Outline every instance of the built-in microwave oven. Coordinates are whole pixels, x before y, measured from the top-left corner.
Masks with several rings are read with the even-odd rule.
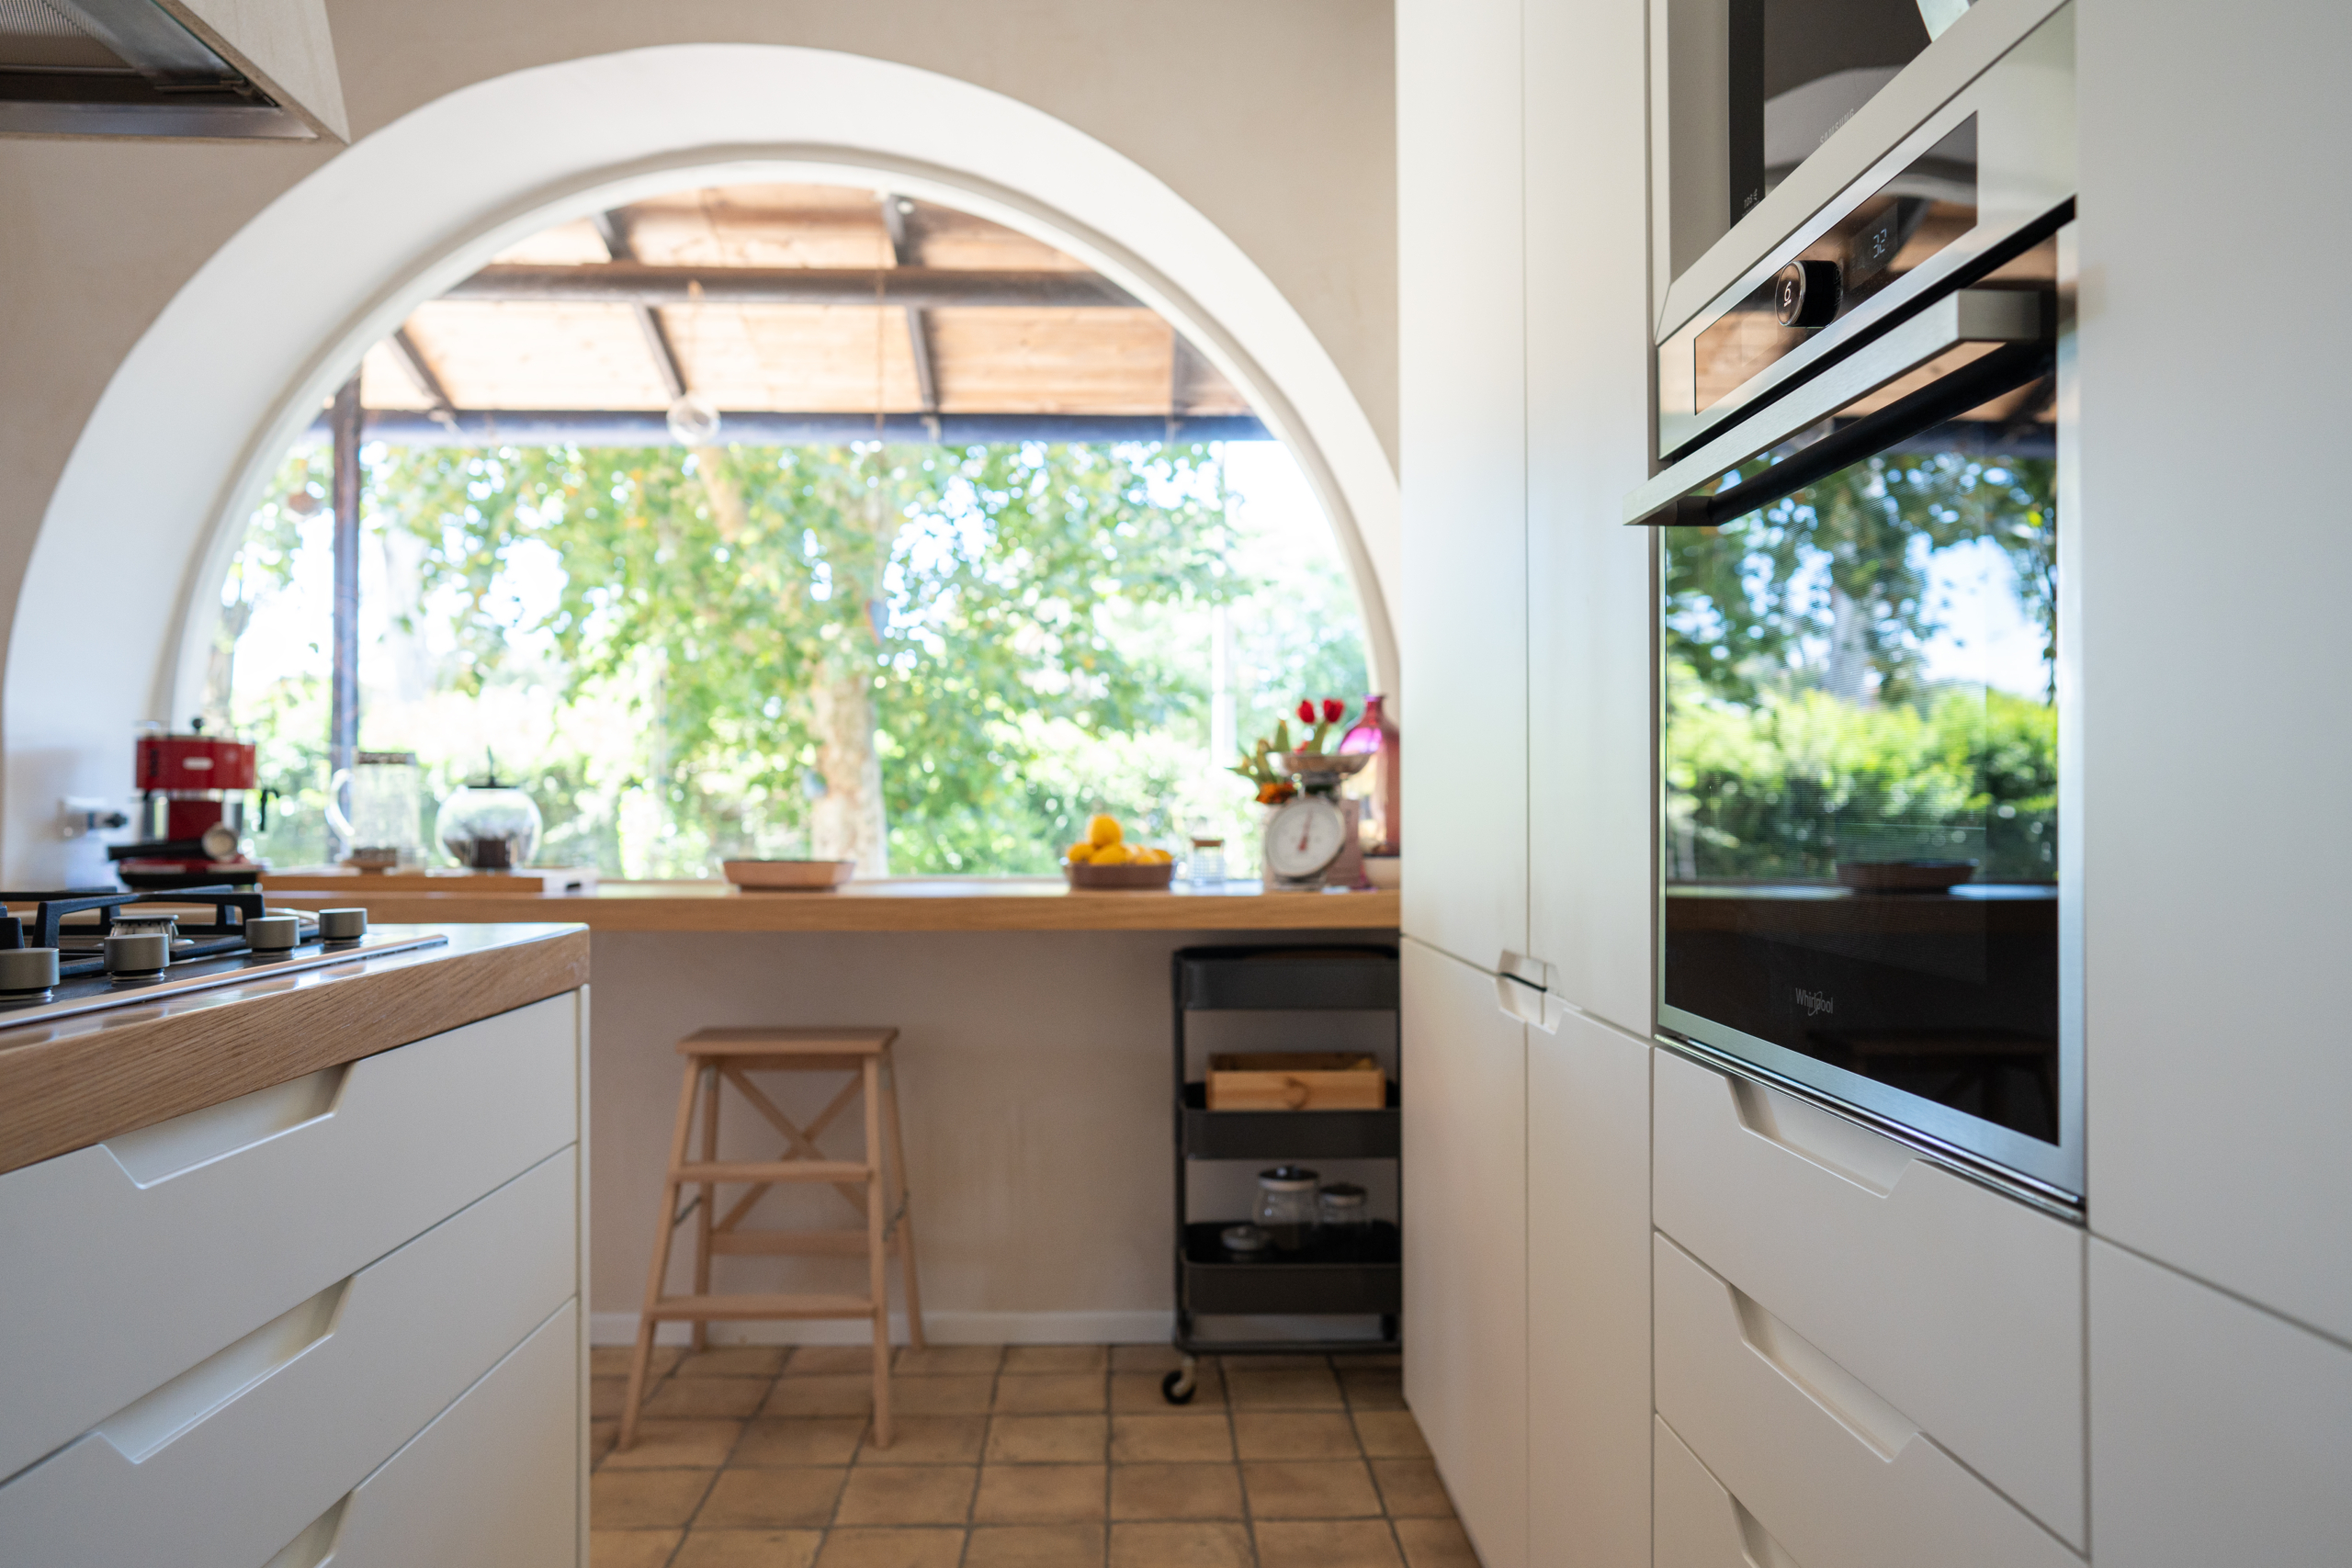
[[[2079,885],[2074,844],[2073,618],[2067,615],[2071,464],[2073,225],[2062,223],[1968,288],[1948,289],[1671,465],[1629,502],[1626,521],[1655,528],[1657,574],[1657,1028],[1666,1043],[1888,1131],[1957,1168],[2051,1207],[2071,1211],[2083,1195]]]

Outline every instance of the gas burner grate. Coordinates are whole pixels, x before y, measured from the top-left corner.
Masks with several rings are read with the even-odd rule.
[[[265,914],[265,901],[260,890],[220,884],[152,893],[91,888],[37,891],[0,891],[0,904],[36,906],[29,923],[20,916],[0,916],[0,948],[48,947],[60,949],[60,978],[105,973],[104,956],[66,958],[66,950],[90,951],[82,940],[69,941],[63,923],[67,917],[93,912],[107,913],[140,905],[210,907],[214,919],[199,924],[180,923],[171,953],[172,964],[249,952],[243,924]],[[102,927],[92,934],[103,939]]]

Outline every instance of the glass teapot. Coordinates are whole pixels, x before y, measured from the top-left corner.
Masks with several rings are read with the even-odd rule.
[[[419,864],[424,858],[421,833],[422,782],[416,756],[413,751],[360,751],[356,754],[351,767],[337,770],[331,778],[324,816],[345,849],[346,863],[367,870],[389,870],[395,866]],[[347,784],[350,807],[347,817],[340,806]]]
[[[503,870],[529,865],[537,852],[544,827],[541,813],[534,801],[518,784],[499,781],[493,765],[484,779],[466,784],[451,794],[437,816],[435,833],[446,852],[461,866],[478,870]]]

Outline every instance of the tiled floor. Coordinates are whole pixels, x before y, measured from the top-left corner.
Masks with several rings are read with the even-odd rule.
[[[870,1368],[864,1348],[728,1347],[686,1359],[664,1350],[634,1450],[611,1452],[628,1352],[597,1348],[592,1516],[594,1568],[1447,1568],[1476,1565],[1401,1396],[1394,1359],[1252,1357],[1203,1365],[1203,1383],[1191,1406],[1168,1406],[1159,1385],[1176,1358],[1166,1347],[953,1347],[898,1352],[893,1447],[876,1451],[869,1442]]]

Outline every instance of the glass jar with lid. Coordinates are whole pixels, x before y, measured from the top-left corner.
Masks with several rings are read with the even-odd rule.
[[[1351,1182],[1333,1182],[1323,1186],[1318,1192],[1318,1218],[1322,1239],[1338,1245],[1357,1245],[1368,1238],[1373,1229],[1365,1188]]]
[[[507,870],[529,865],[539,843],[543,821],[538,807],[520,785],[500,781],[493,767],[489,776],[459,787],[442,807],[436,821],[436,835],[447,853],[461,866],[476,870]]]
[[[1277,1251],[1298,1251],[1312,1244],[1318,1219],[1318,1174],[1313,1170],[1285,1164],[1261,1172],[1258,1180],[1258,1194],[1253,1220],[1269,1234]]]

